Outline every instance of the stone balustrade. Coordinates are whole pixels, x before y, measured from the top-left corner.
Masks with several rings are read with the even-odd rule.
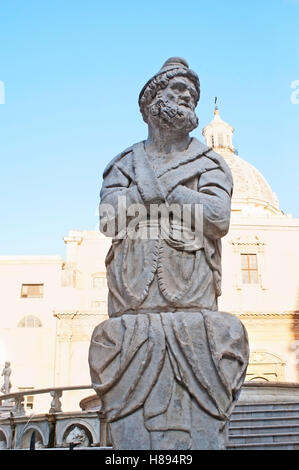
[[[49,388],[28,390],[29,391],[15,392],[11,393],[0,396],[0,417],[1,415],[1,405],[5,402],[5,407],[9,406],[9,403],[13,402],[14,406],[10,410],[13,416],[21,416],[25,415],[24,405],[23,407],[24,397],[27,395],[38,395],[48,393],[53,398],[51,402],[49,413],[61,412],[61,403],[60,399],[64,391],[66,391],[92,389],[92,385],[82,385],[78,386],[54,387]]]
[[[62,408],[61,399],[64,392],[78,390],[90,390],[93,388],[89,385],[81,385],[83,386],[60,387],[55,387],[18,392],[8,394],[0,396],[0,450],[11,449],[29,449],[33,432],[35,432],[35,449],[52,448],[67,448],[71,445],[78,447],[104,447],[109,445],[108,429],[104,416],[100,413],[100,403],[87,410],[82,409],[74,412],[63,412]],[[45,393],[49,394],[50,407],[48,412],[43,414],[34,414],[26,415],[23,403],[26,395],[39,395]]]
[[[104,415],[100,411],[101,406],[99,398],[94,394],[92,386],[60,387],[18,392],[0,396],[0,442],[0,450],[9,449],[28,449],[33,432],[35,431],[35,449],[58,449],[69,448],[72,444],[79,448],[91,449],[111,447],[109,429]],[[270,444],[274,448],[299,448],[299,421],[299,383],[248,382],[244,384],[237,406],[233,413],[230,429],[228,448],[269,448]],[[43,414],[31,414],[26,416],[23,404],[25,395],[38,395],[38,394],[48,393],[50,407],[48,412]],[[81,410],[70,412],[62,412],[61,399],[63,393],[70,390],[92,390],[92,394],[86,396],[79,403]],[[259,432],[264,422],[275,419],[282,425],[276,426],[277,432],[269,437],[269,433],[262,431],[261,435],[256,436],[256,428]],[[248,414],[253,417],[253,424],[248,423]],[[290,428],[288,436],[285,435],[284,428]],[[243,430],[242,425],[243,421],[247,423]],[[265,439],[276,441],[265,443]],[[288,425],[288,421],[292,421],[292,425]],[[286,437],[291,442],[285,442]],[[237,432],[243,434],[238,437]],[[3,411],[1,415],[1,407]]]

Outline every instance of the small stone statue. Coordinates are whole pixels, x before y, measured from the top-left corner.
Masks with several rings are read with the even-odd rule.
[[[217,299],[221,292],[221,238],[227,233],[229,228],[233,183],[231,171],[221,156],[189,134],[199,124],[195,111],[200,95],[200,81],[184,59],[176,57],[167,60],[160,71],[146,83],[139,96],[140,111],[148,127],[148,138],[128,148],[115,157],[105,169],[100,208],[100,229],[106,235],[112,237],[112,245],[106,257],[107,278],[109,291],[108,312],[110,318],[96,327],[92,337],[89,354],[89,362],[93,386],[102,402],[102,410],[109,424],[113,449],[225,449],[227,424],[245,377],[249,354],[247,334],[243,325],[235,315],[218,311]]]
[[[10,365],[11,365],[9,361],[5,362],[5,366],[2,372],[1,376],[5,377],[4,378],[4,383],[2,387],[1,388],[1,392],[4,394],[9,394],[11,389],[12,385],[10,381],[11,369]]]
[[[90,442],[88,437],[85,431],[82,427],[75,426],[68,434],[65,439],[64,442],[64,446],[68,446],[70,444],[75,444],[77,448],[80,447],[88,447],[90,446]]]

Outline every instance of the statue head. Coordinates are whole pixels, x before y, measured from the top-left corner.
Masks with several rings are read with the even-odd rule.
[[[174,57],[166,61],[160,71],[147,82],[140,93],[139,98],[139,106],[144,120],[148,125],[181,131],[190,132],[198,126],[198,120],[195,111],[200,95],[200,85],[198,77],[196,73],[190,69],[186,61],[182,58]]]

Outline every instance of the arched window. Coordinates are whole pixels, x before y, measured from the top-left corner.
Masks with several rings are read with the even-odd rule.
[[[24,317],[23,317],[18,324],[18,327],[21,328],[33,328],[42,327],[42,324],[39,318],[35,316],[31,315],[29,315]]]
[[[249,382],[269,382],[269,380],[264,377],[254,377],[250,379]]]
[[[268,382],[266,381],[275,382],[281,382],[285,381],[285,363],[283,359],[273,354],[266,351],[260,351],[251,351],[248,368],[247,367],[246,380],[248,382],[260,381]]]

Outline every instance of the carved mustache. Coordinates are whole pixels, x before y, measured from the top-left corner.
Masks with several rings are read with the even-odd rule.
[[[179,105],[167,102],[161,99],[157,99],[157,101],[152,104],[149,110],[151,115],[157,119],[158,117],[167,127],[171,127],[175,126],[179,128],[184,127],[190,131],[197,127],[198,123],[198,119],[192,107],[191,107],[185,102],[180,103]]]
[[[177,116],[181,117],[185,114],[180,110],[180,106],[183,106],[189,109],[191,109],[189,105],[185,102],[178,105],[169,104],[161,99],[160,99],[152,106],[151,111],[152,115],[158,115],[165,116],[165,115],[170,118],[175,118],[173,117]]]

